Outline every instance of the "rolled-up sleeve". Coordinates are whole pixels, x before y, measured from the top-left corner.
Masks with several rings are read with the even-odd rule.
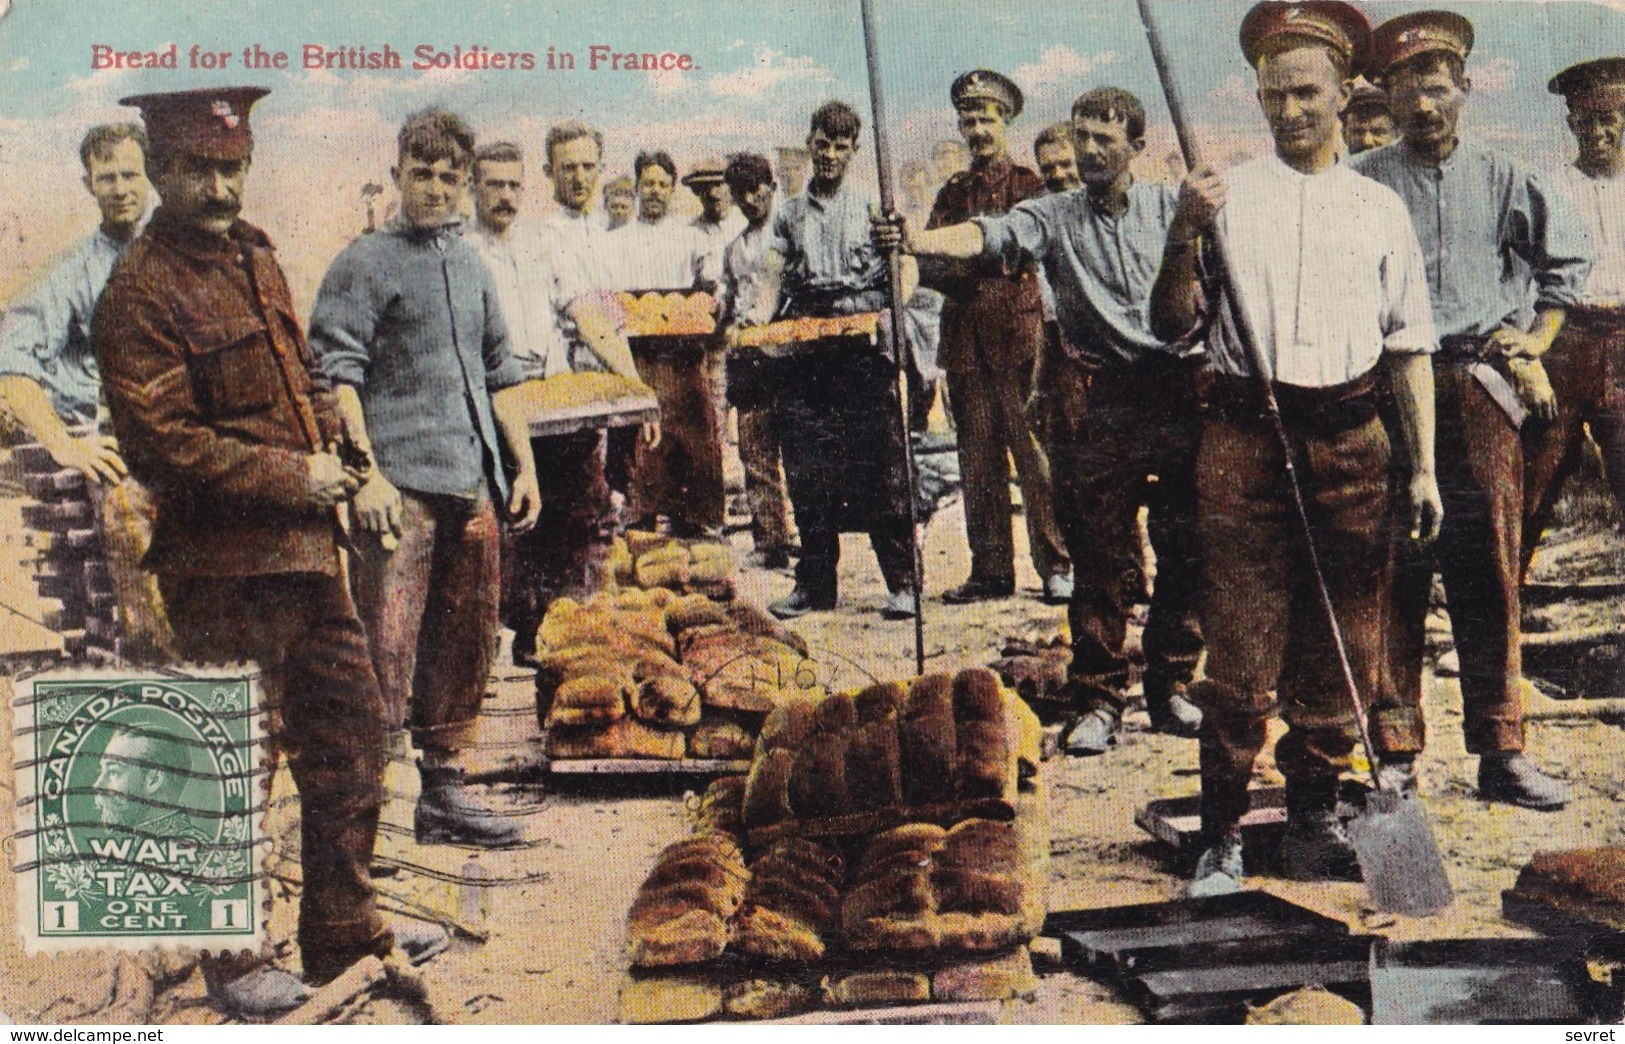
[[[1428,354],[1436,352],[1438,346],[1424,257],[1408,212],[1396,196],[1393,204],[1385,209],[1386,242],[1392,245],[1383,259],[1381,272],[1383,300],[1381,324],[1384,351],[1389,353]]]
[[[1524,178],[1515,195],[1513,210],[1510,216],[1513,249],[1530,267],[1537,293],[1536,308],[1567,308],[1581,303],[1594,256],[1593,249],[1582,219],[1561,184],[1538,173],[1530,173]]]
[[[374,300],[376,292],[364,266],[358,264],[347,253],[339,255],[327,271],[320,286],[309,324],[308,342],[321,370],[331,382],[360,388],[365,387],[370,360],[370,348],[381,311]]]
[[[1000,260],[1013,267],[1044,258],[1048,251],[1051,225],[1041,207],[1034,204],[1038,201],[1027,201],[1019,204],[1003,215],[978,216],[971,219],[981,230],[984,242],[983,257],[990,260]]]
[[[50,278],[25,300],[13,304],[0,322],[0,376],[22,376],[43,384],[46,377],[44,369],[47,360],[54,360],[60,356],[67,340],[67,326],[70,310],[65,296],[57,284],[59,273],[53,272]]]

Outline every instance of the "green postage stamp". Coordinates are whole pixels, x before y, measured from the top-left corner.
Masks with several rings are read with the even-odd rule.
[[[262,937],[264,889],[259,863],[264,814],[259,687],[251,672],[236,668],[234,673],[194,672],[184,676],[150,677],[79,671],[51,672],[17,682],[13,720],[18,924],[30,953],[88,948],[137,949],[184,946],[215,951],[257,947]]]

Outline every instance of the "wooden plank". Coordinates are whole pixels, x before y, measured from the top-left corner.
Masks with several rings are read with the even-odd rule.
[[[750,761],[714,759],[665,759],[607,758],[603,759],[555,759],[548,762],[547,768],[550,773],[561,775],[653,776],[692,774],[740,774],[750,771]]]
[[[531,417],[528,426],[532,438],[550,437],[584,430],[637,425],[660,419],[658,403],[653,396],[638,396],[585,404],[556,410],[541,411]]]
[[[821,1010],[781,1019],[755,1021],[749,1025],[993,1025],[999,1022],[1001,1001],[968,1001],[964,1002],[944,1002],[844,1010]]]

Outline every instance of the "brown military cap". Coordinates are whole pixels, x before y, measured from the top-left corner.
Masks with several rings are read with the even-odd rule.
[[[1013,81],[999,73],[991,70],[979,69],[964,74],[955,79],[950,88],[950,98],[956,109],[980,102],[994,102],[1001,106],[1011,120],[1019,115],[1024,105],[1024,99],[1021,91]]]
[[[1345,109],[1345,113],[1353,113],[1371,111],[1391,114],[1391,104],[1387,92],[1361,77],[1356,80],[1352,97]]]
[[[1613,57],[1583,62],[1567,68],[1551,79],[1547,87],[1551,93],[1563,95],[1572,110],[1609,110],[1625,108],[1625,58]]]
[[[1256,67],[1273,41],[1285,37],[1307,38],[1328,45],[1345,57],[1352,72],[1358,73],[1365,69],[1368,59],[1371,32],[1369,22],[1359,10],[1339,0],[1304,0],[1300,3],[1281,0],[1264,0],[1252,8],[1244,18],[1239,34],[1241,48],[1249,63]]]
[[[681,179],[682,184],[689,187],[710,183],[719,183],[723,181],[726,164],[722,159],[715,157],[707,157],[694,164],[690,172]]]
[[[252,151],[253,140],[249,124],[249,110],[256,101],[270,93],[268,89],[257,87],[222,87],[133,95],[120,99],[120,104],[138,107],[141,111],[153,151],[166,151],[224,160],[248,160]]]
[[[1431,53],[1451,54],[1464,61],[1473,50],[1474,32],[1471,23],[1461,15],[1445,11],[1423,11],[1396,17],[1381,24],[1373,33],[1373,71],[1380,76],[1399,63],[1420,55]]]

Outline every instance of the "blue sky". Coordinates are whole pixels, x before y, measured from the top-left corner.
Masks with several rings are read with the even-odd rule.
[[[638,147],[666,147],[683,167],[707,154],[800,142],[810,110],[826,97],[845,98],[867,113],[868,90],[857,0],[736,0],[564,3],[509,0],[189,0],[15,0],[0,24],[0,218],[0,244],[13,246],[12,272],[0,273],[0,292],[93,220],[77,187],[77,141],[87,123],[134,116],[115,99],[131,92],[254,82],[274,90],[256,109],[256,187],[267,227],[292,237],[316,271],[351,232],[365,182],[386,179],[395,131],[403,114],[430,102],[446,104],[467,116],[482,136],[513,138],[536,152],[548,125],[565,118],[585,118],[606,131],[606,169],[625,170]],[[1147,102],[1152,128],[1142,176],[1164,176],[1173,141],[1133,0],[877,0],[895,157],[900,162],[926,155],[934,141],[955,135],[946,87],[960,71],[989,66],[1014,77],[1028,93],[1028,111],[1012,131],[1012,145],[1025,161],[1031,139],[1086,87],[1110,83],[1133,90]],[[1469,127],[1532,158],[1556,165],[1570,154],[1559,101],[1544,92],[1550,73],[1577,60],[1625,51],[1625,1],[1481,2],[1457,4],[1479,28]],[[1268,147],[1235,36],[1248,0],[1158,0],[1182,82],[1210,153],[1221,162]],[[577,53],[573,73],[243,71],[236,55],[251,42],[297,54],[301,44],[378,47],[386,42],[409,57],[418,43],[546,53],[548,46]],[[185,52],[191,43],[234,53],[225,71],[90,71],[91,45],[146,50],[174,42]],[[624,51],[674,51],[693,55],[695,71],[653,74],[585,71],[587,51],[596,42]],[[1364,3],[1374,21],[1438,2]],[[538,209],[550,204],[539,174],[530,185]],[[7,240],[6,227],[35,229],[27,244]],[[73,185],[67,192],[41,192],[40,183]]]
[[[528,3],[511,0],[285,0],[255,3],[194,0],[174,4],[55,0],[17,0],[0,26],[0,120],[74,119],[88,110],[116,111],[111,102],[123,91],[240,82],[261,83],[277,91],[263,106],[268,115],[356,107],[374,110],[388,123],[427,99],[450,102],[483,126],[522,116],[542,121],[581,114],[609,127],[650,128],[691,123],[683,142],[707,142],[727,128],[781,131],[795,138],[806,110],[827,94],[862,102],[867,94],[857,0],[770,3],[711,0],[705,4],[602,2],[592,4]],[[1015,76],[1029,92],[1032,131],[1061,114],[1081,87],[1109,80],[1143,95],[1161,115],[1157,87],[1132,0],[1058,4],[1051,0],[878,0],[886,84],[899,128],[951,134],[945,85],[965,69],[986,65]],[[1478,25],[1481,117],[1490,125],[1515,129],[1555,113],[1543,82],[1558,66],[1625,46],[1625,13],[1598,2],[1460,4]],[[252,41],[295,53],[303,43],[378,46],[386,41],[407,54],[419,43],[545,52],[549,45],[577,53],[576,73],[472,73],[457,77],[367,71],[318,76],[299,70],[244,72],[235,53]],[[1233,39],[1247,0],[1159,0],[1198,120],[1218,126],[1257,129],[1257,114],[1245,104],[1250,84]],[[192,44],[234,52],[232,66],[223,72],[193,71],[90,74],[90,46],[97,42],[141,51],[171,43]],[[633,51],[671,50],[693,54],[698,71],[664,76],[584,71],[587,48],[595,42]],[[1367,3],[1374,20],[1429,3]]]

